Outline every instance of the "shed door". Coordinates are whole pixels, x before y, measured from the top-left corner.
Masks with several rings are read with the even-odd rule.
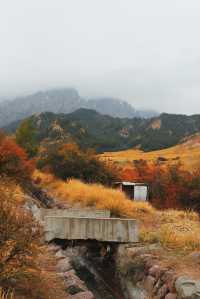
[[[122,185],[122,191],[124,191],[129,198],[134,199],[134,186],[132,185],[124,185],[126,186]]]
[[[147,199],[147,193],[148,191],[147,186],[135,186],[134,195],[134,200],[139,201],[146,201]]]

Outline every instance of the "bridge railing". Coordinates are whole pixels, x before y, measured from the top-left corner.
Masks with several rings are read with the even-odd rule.
[[[78,217],[97,218],[110,218],[111,214],[109,210],[100,210],[88,208],[80,209],[76,208],[62,209],[47,209],[41,208],[40,211],[40,217],[43,221],[46,216],[51,216],[70,217]]]

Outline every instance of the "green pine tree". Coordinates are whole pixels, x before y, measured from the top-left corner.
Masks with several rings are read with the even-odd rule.
[[[33,123],[31,119],[27,119],[22,122],[20,126],[17,130],[16,135],[16,141],[20,146],[24,148],[30,158],[34,157],[37,154],[38,150],[38,146],[36,130],[35,129]]]

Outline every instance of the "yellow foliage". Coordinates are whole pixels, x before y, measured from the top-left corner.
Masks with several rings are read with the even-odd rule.
[[[12,201],[16,204],[23,204],[25,196],[24,197],[24,193],[20,185],[10,179],[6,178],[2,179],[0,176],[0,194],[5,194],[6,197],[10,199],[10,201]]]

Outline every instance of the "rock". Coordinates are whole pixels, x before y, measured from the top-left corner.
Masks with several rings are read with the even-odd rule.
[[[153,294],[157,294],[159,289],[161,288],[163,284],[161,280],[162,279],[158,279],[157,283],[155,285],[153,290]]]
[[[134,258],[136,256],[142,254],[140,253],[145,253],[146,251],[145,247],[138,247],[134,246],[136,247],[131,247],[126,249],[126,253],[128,257],[130,257]]]
[[[165,297],[165,299],[177,299],[177,294],[173,293],[168,293]]]
[[[68,292],[72,291],[72,289],[75,293],[75,290],[83,292],[83,291],[87,291],[87,289],[83,281],[75,274],[74,270],[70,270],[70,271],[64,273],[65,281],[65,286]]]
[[[93,296],[92,292],[88,291],[84,291],[86,292],[81,292],[77,294],[69,296],[68,298],[71,299],[95,299],[94,294]]]
[[[58,272],[66,272],[72,269],[72,267],[69,261],[69,258],[65,258],[61,259],[57,264],[57,268],[56,266]]]
[[[143,287],[139,285],[137,286],[131,282],[132,281],[126,279],[124,282],[125,282],[123,290],[124,294],[126,294],[126,298],[133,299],[133,298],[142,299],[149,299],[149,297],[146,291]]]
[[[155,257],[151,256],[151,259],[150,256],[148,260],[146,260],[146,268],[149,272],[149,269],[153,267],[154,266],[156,262]]]
[[[161,278],[163,282],[166,282],[172,279],[174,275],[174,271],[172,270],[168,270],[164,272]]]
[[[152,266],[149,270],[149,275],[150,275],[156,278],[157,279],[160,277],[161,273],[162,270],[161,270],[160,266],[156,265]]]
[[[141,254],[140,257],[146,262],[144,263],[148,263],[150,261],[154,260],[154,264],[155,263],[156,257],[154,255],[150,254],[146,254],[148,253],[144,254]]]
[[[147,292],[152,293],[154,286],[156,282],[156,279],[153,277],[149,275],[149,276],[146,277],[144,281],[144,288],[145,288]]]
[[[54,253],[58,252],[60,250],[60,246],[53,244],[49,245],[48,244],[48,249]]]
[[[32,213],[33,217],[39,222],[41,222],[41,211],[39,207],[35,204],[33,198],[29,196],[24,196],[25,204],[24,203],[24,208]]]
[[[134,275],[133,276],[133,280],[132,278],[133,282],[138,283],[136,282],[141,282],[145,277],[145,273],[142,271],[135,271]]]
[[[200,252],[193,252],[188,256],[191,258],[195,261],[199,263],[200,263]]]
[[[194,280],[191,279],[186,276],[182,276],[178,278],[175,283],[176,290],[178,294],[178,298],[185,299],[200,299],[200,281]]]
[[[66,255],[64,251],[60,249],[60,250],[56,252],[55,257],[59,259],[66,258]]]
[[[77,285],[75,284],[73,285],[72,285],[67,288],[67,292],[71,295],[74,295],[83,291],[84,290]]]
[[[64,273],[64,277],[67,279],[71,277],[71,276],[75,276],[76,274],[74,269],[72,269]]]
[[[175,292],[175,278],[176,280],[175,274],[173,270],[167,270],[169,271],[165,271],[161,278],[162,281],[167,285],[170,292],[173,293]]]
[[[159,299],[165,298],[165,297],[168,292],[168,288],[166,284],[164,284],[158,291],[156,298]]]

